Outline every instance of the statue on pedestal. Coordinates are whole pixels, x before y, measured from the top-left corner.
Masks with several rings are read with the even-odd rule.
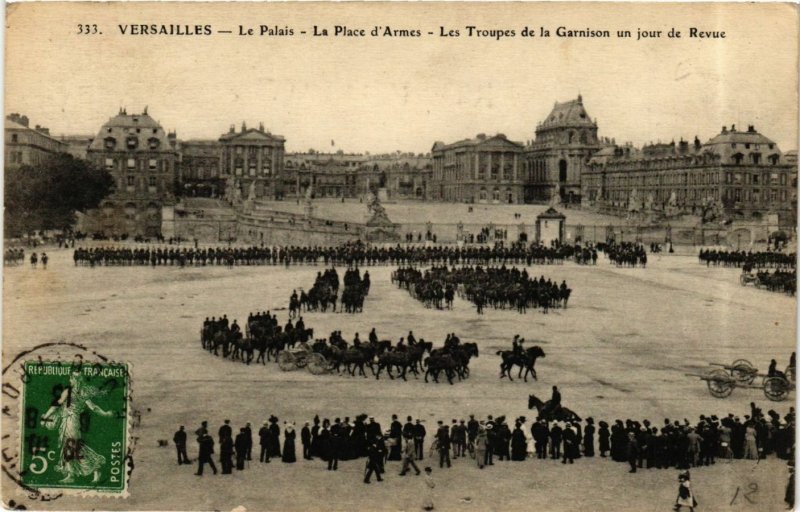
[[[255,193],[256,188],[255,184],[255,180],[253,180],[252,182],[251,180],[249,187],[247,201],[251,201],[255,200],[256,196],[256,191]]]
[[[557,206],[561,204],[560,184],[556,182],[550,201],[549,206],[553,207]]]

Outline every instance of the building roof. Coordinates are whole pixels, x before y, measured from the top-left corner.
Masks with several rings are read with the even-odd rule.
[[[768,138],[756,131],[754,126],[749,126],[747,131],[737,131],[734,124],[729,131],[725,126],[721,133],[709,140],[706,145],[726,144],[735,143],[767,144],[776,144],[772,140]]]
[[[262,129],[251,128],[249,129],[243,127],[242,131],[239,132],[231,131],[220,136],[218,141],[228,141],[236,139],[249,140],[262,140],[285,141],[285,138],[279,135],[276,135]]]
[[[128,147],[127,140],[136,140],[136,150],[149,150],[149,140],[155,138],[158,142],[157,151],[172,150],[168,136],[159,123],[148,114],[146,108],[142,114],[127,114],[126,110],[121,110],[117,115],[109,119],[101,128],[99,132],[90,145],[89,150],[106,150],[106,139],[112,138],[116,141],[115,150],[126,150]]]
[[[596,126],[589,116],[583,105],[580,94],[576,99],[561,103],[556,102],[550,114],[539,124],[538,128],[546,128],[566,126],[583,126],[592,127]]]
[[[60,144],[64,144],[64,142],[56,138],[51,135],[40,130],[35,129],[16,122],[6,118],[4,126],[5,130],[17,130],[34,132],[39,136],[47,138],[51,140]]]
[[[185,156],[192,156],[215,157],[219,156],[220,145],[218,141],[212,140],[188,140],[186,141],[180,141],[180,147],[181,153]]]
[[[464,147],[478,146],[480,145],[498,142],[502,144],[515,146],[521,149],[524,148],[523,144],[509,140],[504,134],[500,133],[493,136],[487,136],[484,134],[478,134],[475,138],[465,139],[449,144],[445,144],[440,141],[434,142],[433,151],[448,149],[454,149]]]

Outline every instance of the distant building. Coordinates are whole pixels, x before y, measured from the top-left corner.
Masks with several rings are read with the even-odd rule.
[[[431,158],[423,155],[396,155],[390,154],[370,157],[363,166],[371,185],[375,184],[386,189],[389,198],[416,199],[427,199],[433,171]]]
[[[87,160],[88,150],[94,137],[93,135],[62,135],[58,139],[66,145],[66,152],[78,159]]]
[[[229,132],[218,137],[221,148],[220,165],[221,172],[220,177],[226,180],[232,179],[239,186],[243,198],[247,200],[251,185],[256,198],[279,198],[284,196],[284,154],[285,138],[266,132],[262,123],[258,129],[252,128],[248,129],[245,123],[242,123],[241,131],[237,132],[234,125],[230,127]]]
[[[26,165],[34,166],[43,162],[54,154],[67,152],[67,145],[50,135],[49,129],[38,125],[30,129],[28,116],[12,113],[5,118],[5,146],[4,163],[6,168],[16,168]]]
[[[557,190],[563,202],[579,203],[581,194],[581,176],[588,168],[589,159],[603,146],[598,137],[597,123],[590,118],[579,95],[577,99],[561,103],[556,102],[551,112],[535,129],[535,139],[525,149],[525,162],[523,171],[526,177],[525,202],[536,202],[549,201]]]
[[[436,142],[432,149],[432,170],[429,195],[430,199],[457,202],[496,203],[507,203],[514,204],[523,202],[525,178],[522,171],[524,145],[509,140],[502,134],[488,137],[481,133],[474,138],[462,140],[451,144]]]
[[[103,125],[88,149],[88,160],[94,164],[109,171],[114,179],[114,192],[93,212],[85,219],[83,229],[94,232],[103,232],[107,235],[133,235],[154,236],[160,234],[161,227],[162,207],[174,203],[174,189],[176,178],[177,152],[175,148],[176,140],[174,133],[167,134],[161,126],[145,111],[140,114],[129,114],[123,109]]]
[[[190,140],[178,142],[179,160],[178,173],[179,189],[178,193],[182,196],[189,197],[219,197],[225,192],[225,179],[221,174],[221,160],[222,146],[218,140]]]
[[[787,159],[775,143],[751,126],[745,131],[737,131],[733,125],[703,144],[696,137],[693,144],[682,140],[677,144],[653,144],[637,149],[630,145],[609,147],[597,153],[591,160],[588,171],[583,173],[583,194],[588,197],[586,203],[614,212],[637,211],[651,209],[659,210],[671,208],[681,212],[699,214],[713,202],[731,219],[760,219],[768,213],[776,213],[782,222],[791,222],[797,205],[797,169],[791,155]]]

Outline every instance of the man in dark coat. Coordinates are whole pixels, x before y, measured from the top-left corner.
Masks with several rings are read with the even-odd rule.
[[[247,458],[248,444],[247,434],[246,429],[242,427],[239,434],[237,434],[234,445],[236,453],[236,466],[237,470],[243,470],[246,458]]]
[[[413,438],[414,429],[414,425],[412,422],[412,418],[413,417],[409,416],[407,418],[407,422],[403,425],[402,434],[402,435],[404,439],[410,436]]]
[[[576,431],[572,425],[567,424],[567,425],[563,430],[562,436],[563,440],[563,456],[562,463],[566,464],[568,460],[570,464],[574,463],[574,458],[577,445],[577,435]]]
[[[470,444],[473,444],[477,436],[479,428],[479,422],[474,417],[474,415],[470,415],[467,424],[467,428],[468,440]]]
[[[306,422],[301,430],[301,442],[303,449],[303,458],[306,460],[312,460],[311,452],[312,442],[312,437],[308,422]]]
[[[263,426],[259,429],[258,436],[259,434],[260,449],[260,462],[265,463],[270,463],[270,455],[269,451],[270,441],[270,431],[268,426],[268,422],[264,422]]]
[[[221,438],[220,443],[220,454],[221,470],[222,474],[231,474],[233,466],[234,444],[231,436]]]
[[[378,482],[382,481],[381,475],[383,454],[377,442],[377,438],[373,438],[367,448],[367,456],[368,458],[366,466],[366,471],[364,479],[364,483],[368,484],[370,483],[370,479],[373,473],[374,473]]]
[[[402,424],[398,421],[397,414],[392,414],[392,421],[390,427],[390,432],[389,436],[391,441],[391,448],[389,453],[388,460],[397,461],[402,460],[401,454],[402,430]]]
[[[219,428],[218,433],[219,442],[221,443],[223,438],[228,437],[232,438],[232,428],[230,425],[230,419],[225,419],[223,425]]]
[[[542,419],[536,422],[535,422],[531,429],[535,444],[535,449],[537,454],[537,458],[542,459],[547,459],[547,447],[550,433],[546,422]]]
[[[177,453],[178,465],[186,464],[190,464],[191,462],[188,457],[186,450],[187,435],[184,429],[184,426],[180,426],[178,431],[175,432],[173,439],[176,447]]]
[[[449,430],[447,426],[446,427],[440,419],[438,422],[438,427],[436,435],[437,447],[440,457],[440,468],[444,468],[445,461],[449,469],[451,464],[449,453],[450,447],[450,439]]]
[[[330,433],[328,455],[328,470],[338,470],[338,462],[340,454],[342,438],[341,422],[340,418],[336,418],[330,429]]]
[[[560,425],[556,421],[550,429],[551,458],[556,459],[560,458],[561,452],[560,454],[563,430]]]
[[[422,460],[424,456],[424,440],[426,436],[426,430],[420,419],[416,419],[416,422],[414,426],[414,444],[416,456],[417,460]]]
[[[199,447],[199,454],[198,458],[199,464],[197,474],[195,475],[202,476],[204,465],[208,463],[216,476],[217,472],[217,469],[214,463],[212,456],[214,452],[214,442],[212,437],[206,433],[198,439]]]
[[[243,429],[245,434],[246,448],[246,460],[252,460],[252,447],[253,443],[252,430],[251,426],[248,421]]]

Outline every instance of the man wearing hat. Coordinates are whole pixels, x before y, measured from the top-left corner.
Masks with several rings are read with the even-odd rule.
[[[258,433],[259,437],[259,441],[261,449],[260,452],[260,462],[265,463],[269,463],[270,461],[269,447],[270,443],[270,434],[269,425],[268,421],[264,421],[262,427],[260,428]]]
[[[418,417],[414,426],[414,443],[416,454],[417,460],[422,460],[424,456],[424,440],[426,436],[426,430],[420,419]]]
[[[586,418],[586,425],[583,432],[583,438],[584,456],[589,457],[594,457],[594,434],[595,432],[594,421],[592,417]]]
[[[402,451],[403,455],[403,462],[400,474],[400,476],[404,476],[408,471],[410,465],[416,471],[416,475],[420,475],[420,470],[414,461],[415,453],[415,447],[412,433],[404,434],[404,442]]]
[[[312,439],[310,426],[309,422],[305,422],[303,427],[301,430],[301,442],[303,450],[303,458],[306,460],[312,460],[311,451]]]
[[[184,426],[180,426],[178,431],[175,432],[173,439],[176,447],[177,453],[178,465],[186,464],[190,464],[191,462],[188,457],[186,450],[187,435],[184,429]]]
[[[438,420],[438,427],[436,435],[437,448],[439,452],[440,464],[440,468],[444,468],[445,461],[448,468],[452,467],[449,454],[450,444],[450,437],[448,427],[444,425],[442,420]]]

